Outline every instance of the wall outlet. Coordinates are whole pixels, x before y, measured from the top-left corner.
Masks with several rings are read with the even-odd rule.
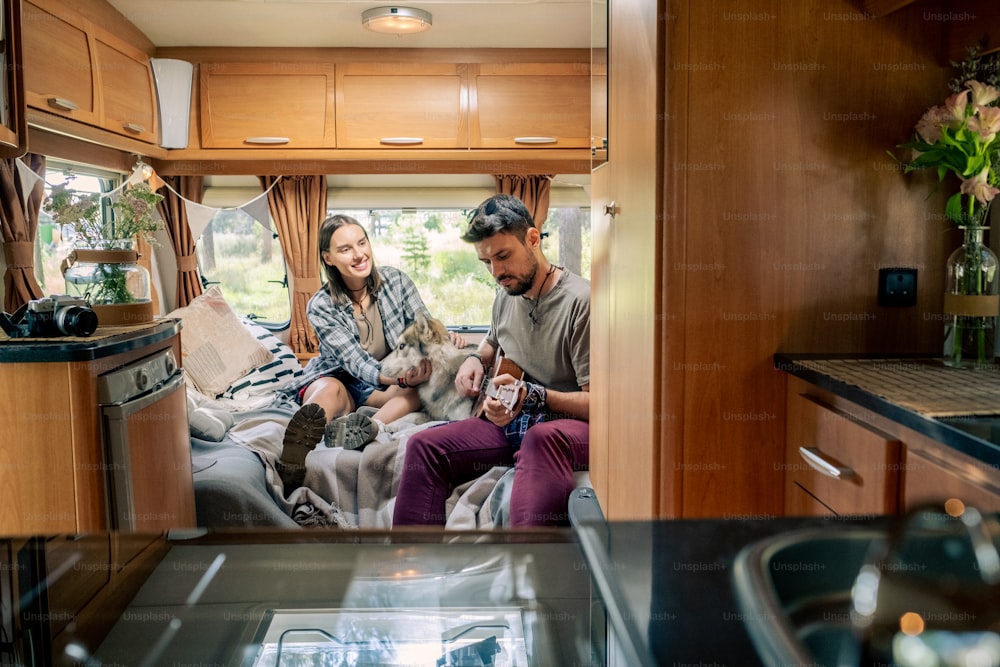
[[[917,275],[917,268],[881,268],[879,273],[878,306],[903,307],[916,305]]]

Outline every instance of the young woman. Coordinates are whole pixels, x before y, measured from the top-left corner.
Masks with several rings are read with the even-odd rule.
[[[299,382],[284,391],[302,405],[287,425],[278,468],[288,492],[301,485],[305,472],[305,458],[321,439],[330,447],[361,448],[376,437],[382,425],[422,407],[415,387],[429,380],[431,369],[429,363],[410,369],[402,378],[382,375],[380,362],[389,352],[405,328],[415,320],[417,313],[429,314],[413,282],[400,270],[390,267],[377,267],[366,230],[356,219],[345,215],[333,215],[321,224],[319,235],[320,256],[327,280],[327,284],[312,296],[307,307],[307,315],[319,339],[320,353],[308,363]],[[361,405],[375,408],[373,416],[355,412]],[[453,333],[453,340],[462,345],[464,340]]]

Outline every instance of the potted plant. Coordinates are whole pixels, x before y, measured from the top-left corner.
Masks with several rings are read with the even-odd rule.
[[[88,299],[97,314],[101,324],[138,324],[153,319],[149,274],[138,262],[139,254],[135,248],[136,239],[140,238],[155,245],[153,234],[163,226],[154,209],[163,196],[154,192],[145,181],[126,187],[110,206],[110,214],[105,213],[100,194],[76,192],[70,188],[72,181],[53,187],[45,205],[55,221],[74,230],[74,249],[62,264],[67,293]]]

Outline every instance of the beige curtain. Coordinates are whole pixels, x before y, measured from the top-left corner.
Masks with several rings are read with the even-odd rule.
[[[36,174],[42,177],[28,192],[24,191],[15,159],[0,159],[0,232],[6,264],[3,280],[4,292],[4,311],[12,312],[28,301],[45,296],[34,275],[34,246],[41,206],[45,196],[44,181],[46,160],[44,156],[28,153],[22,159]]]
[[[497,194],[508,194],[518,197],[525,205],[532,216],[536,228],[541,230],[548,214],[551,177],[544,175],[494,175]]]
[[[158,191],[164,198],[158,203],[157,208],[162,217],[177,260],[177,282],[176,307],[184,307],[203,292],[198,272],[197,259],[195,252],[196,240],[191,233],[184,204],[185,199],[199,203],[204,199],[204,176],[169,176],[162,179],[169,187],[160,187]]]
[[[292,293],[291,316],[289,331],[289,345],[296,353],[312,353],[318,351],[318,339],[306,316],[306,307],[309,299],[321,286],[319,263],[318,234],[320,225],[326,216],[327,204],[327,187],[325,175],[310,176],[259,176],[263,188],[268,191],[268,205],[281,243],[289,277],[289,286]]]

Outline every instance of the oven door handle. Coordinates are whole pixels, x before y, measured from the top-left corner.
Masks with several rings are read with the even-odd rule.
[[[179,385],[183,384],[183,373],[179,372],[170,377],[153,390],[136,398],[132,398],[122,403],[101,406],[105,415],[113,419],[123,419],[135,413],[156,402],[165,395],[172,393]]]

